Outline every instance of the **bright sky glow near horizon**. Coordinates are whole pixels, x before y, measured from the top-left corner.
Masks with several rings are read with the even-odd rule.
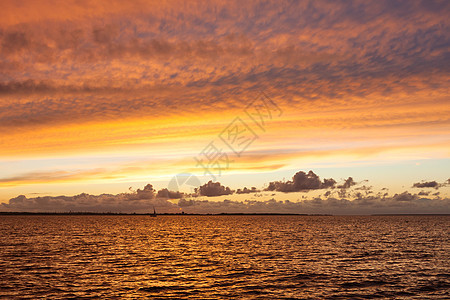
[[[212,180],[194,160],[213,141],[230,157],[228,168],[214,171],[216,181],[234,190],[253,186],[262,191],[270,182],[291,180],[294,173],[312,170],[321,179],[332,178],[337,182],[333,188],[315,188],[287,193],[279,189],[258,194],[224,195],[217,197],[201,197],[183,203],[182,209],[193,212],[251,212],[253,206],[231,206],[224,200],[241,201],[252,198],[268,204],[254,211],[302,212],[302,207],[274,206],[266,201],[295,201],[320,199],[322,208],[309,203],[305,211],[339,213],[403,212],[426,213],[450,213],[450,83],[450,3],[446,1],[111,1],[104,2],[76,1],[7,1],[0,2],[0,211],[41,211],[73,209],[144,211],[155,202],[164,211],[177,211],[166,200],[138,198],[130,205],[113,195],[138,190],[150,183],[156,190],[165,189],[176,174],[185,172],[195,174],[202,184]],[[238,158],[218,137],[237,116],[258,136]],[[258,127],[244,111],[254,108],[259,97],[275,105],[263,127]],[[71,197],[83,193],[94,195],[113,194],[107,199]],[[348,208],[342,199],[359,201],[361,206]],[[349,176],[355,184],[340,188]],[[44,198],[37,197],[66,195],[68,199]],[[23,194],[26,200],[9,201]]]

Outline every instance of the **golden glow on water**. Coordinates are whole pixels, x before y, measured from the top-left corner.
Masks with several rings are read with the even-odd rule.
[[[160,216],[153,218],[146,216],[67,216],[1,216],[0,221],[0,238],[2,242],[0,279],[3,283],[0,296],[5,298],[36,296],[51,298],[86,297],[109,297],[132,298],[148,297],[197,298],[252,297],[268,299],[288,297],[299,298],[316,298],[339,297],[350,298],[397,297],[437,298],[446,297],[449,280],[447,275],[448,253],[447,229],[450,221],[448,216],[368,216],[362,217],[302,216]]]

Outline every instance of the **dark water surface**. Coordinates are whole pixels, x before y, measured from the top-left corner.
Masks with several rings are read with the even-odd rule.
[[[399,299],[450,298],[450,248],[449,239],[450,217],[443,216],[160,216],[153,218],[146,216],[0,216],[0,298],[134,298],[253,298],[268,299],[291,298],[326,298],[339,299],[394,298]]]

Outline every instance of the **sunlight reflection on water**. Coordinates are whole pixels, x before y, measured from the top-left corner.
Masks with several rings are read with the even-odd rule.
[[[160,216],[153,218],[146,216],[0,216],[0,296],[32,298],[39,297],[59,298],[82,297],[114,297],[127,298],[168,296],[178,298],[192,297],[213,298],[221,297],[270,298],[297,297],[318,298],[338,296],[346,298],[369,297],[448,297],[450,285],[449,272],[449,216],[199,216]]]

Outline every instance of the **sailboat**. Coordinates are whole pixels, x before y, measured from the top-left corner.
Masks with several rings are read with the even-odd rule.
[[[157,216],[155,208],[153,206],[153,214],[149,215],[152,217],[156,217]]]

